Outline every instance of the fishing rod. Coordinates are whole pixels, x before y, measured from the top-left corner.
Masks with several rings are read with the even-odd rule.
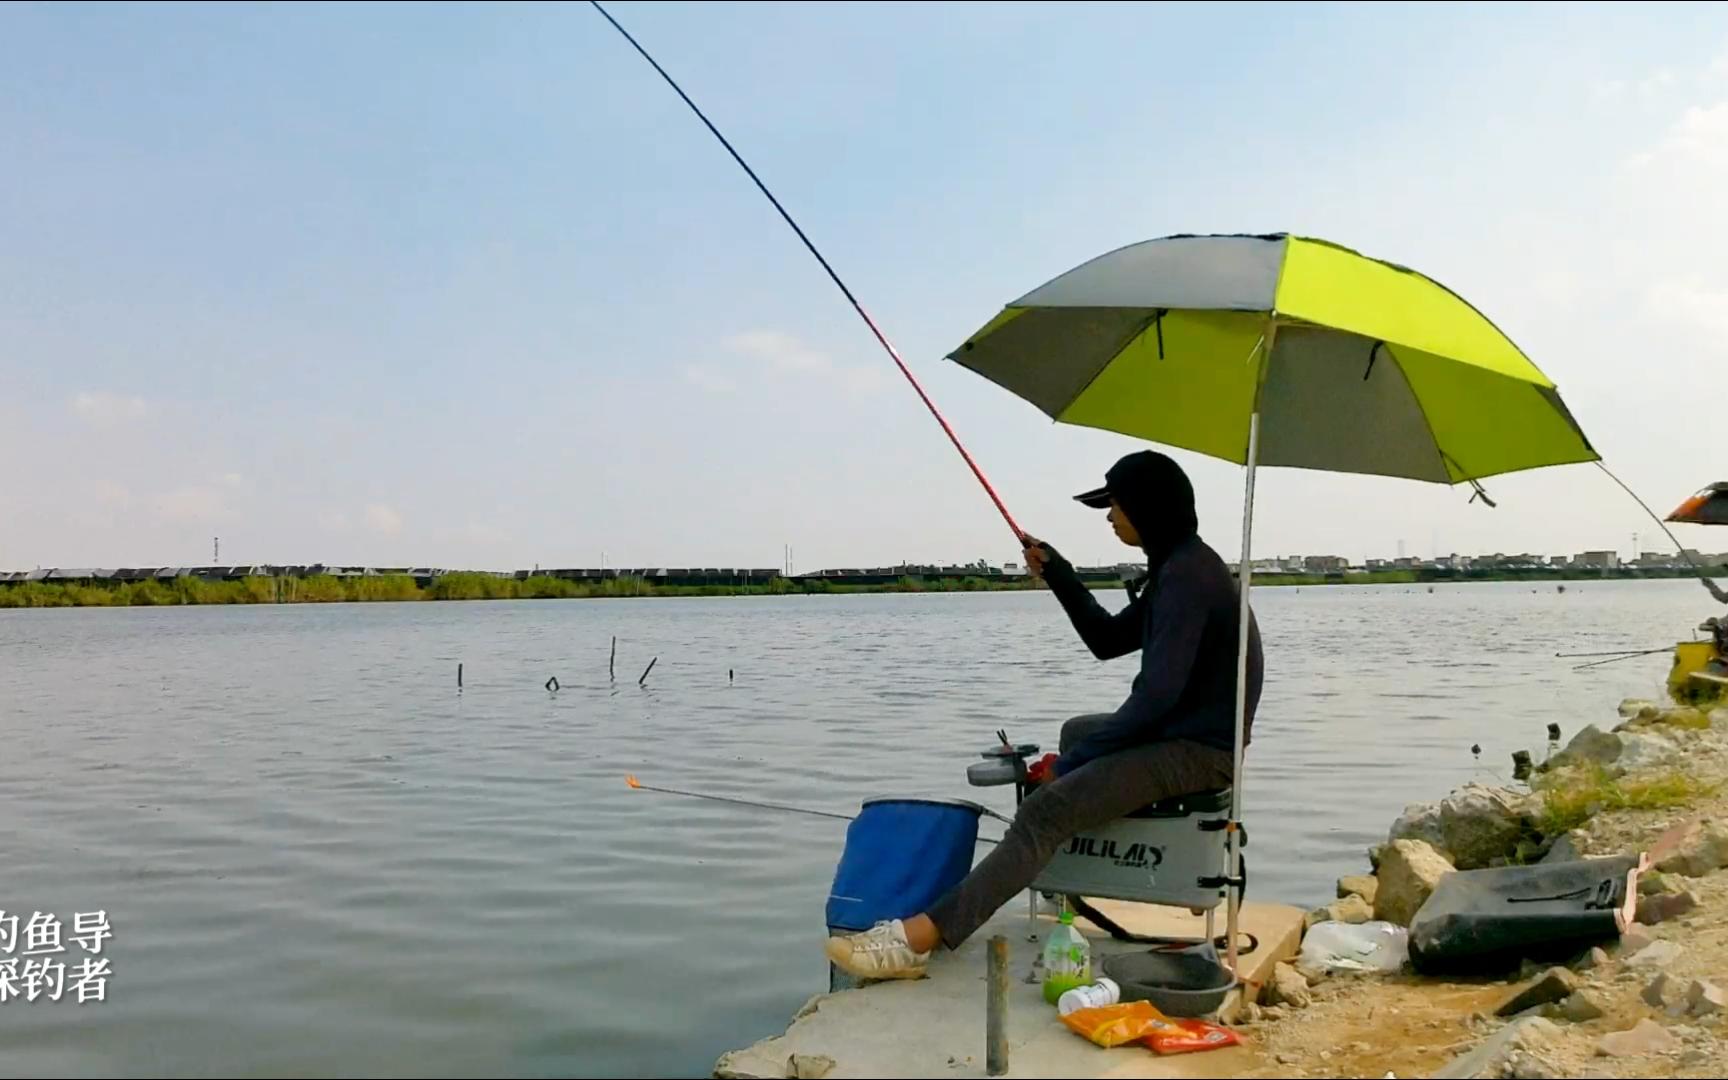
[[[1556,653],[1555,658],[1617,657],[1626,656],[1647,655],[1658,652],[1666,651],[1670,646],[1662,646],[1642,651],[1628,650],[1615,650],[1596,652]]]
[[[1623,481],[1599,459],[1595,463],[1599,469],[1625,491],[1663,531],[1674,545],[1681,557],[1698,576],[1699,580],[1715,595],[1721,598],[1719,589],[1659,515]]]
[[[1578,671],[1619,662],[1630,659],[1667,651],[1669,647],[1628,654],[1575,666],[1573,670]]]
[[[755,184],[826,272],[910,384],[984,489],[1018,541],[1025,544],[1029,538],[1019,526],[994,488],[894,346],[832,266],[755,171],[683,89],[655,59],[597,0],[590,0],[591,4],[655,70],[702,122]]]
[[[626,775],[626,785],[635,790],[648,791],[737,805],[755,809],[763,809],[847,821],[855,820],[855,815],[790,806],[642,784],[634,775]],[[1012,820],[987,808],[980,808],[983,814],[1011,824]],[[978,841],[982,843],[997,844],[998,839],[979,836]]]

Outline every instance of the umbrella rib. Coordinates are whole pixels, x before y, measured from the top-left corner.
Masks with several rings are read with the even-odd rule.
[[[1083,397],[1133,342],[1142,336],[1148,327],[1156,322],[1161,324],[1161,313],[1143,319],[1114,346],[1106,354],[1106,359],[1078,390],[1072,394],[1052,417],[1053,422],[1060,422],[1060,414],[1065,412]],[[1162,359],[1162,345],[1160,341],[1160,359]]]
[[[1429,435],[1429,439],[1435,450],[1446,483],[1450,486],[1460,481],[1453,481],[1447,463],[1458,468],[1461,481],[1467,472],[1442,445],[1407,371],[1390,343],[1379,341],[1375,348],[1384,351],[1402,378],[1416,407],[1416,411]]]

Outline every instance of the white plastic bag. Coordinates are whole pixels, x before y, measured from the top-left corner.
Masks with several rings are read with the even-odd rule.
[[[1399,971],[1408,960],[1408,930],[1387,922],[1352,924],[1328,921],[1317,924],[1308,931],[1301,946],[1298,965],[1313,970],[1375,972],[1389,973]]]

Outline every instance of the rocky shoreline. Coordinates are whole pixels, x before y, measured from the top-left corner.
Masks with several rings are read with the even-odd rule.
[[[1525,788],[1466,785],[1440,801],[1408,807],[1368,855],[1367,871],[1338,879],[1337,900],[1308,915],[1308,932],[1328,923],[1383,930],[1409,926],[1443,881],[1456,872],[1616,858],[1635,868],[1636,894],[1624,903],[1630,925],[1560,962],[1527,960],[1515,970],[1470,978],[1417,975],[1407,959],[1395,972],[1338,971],[1307,956],[1295,964],[1281,964],[1239,1023],[1257,1051],[1256,1077],[1603,1077],[1728,1075],[1728,819],[1728,707],[1708,712],[1627,700],[1612,723],[1586,727],[1539,765],[1531,763]]]

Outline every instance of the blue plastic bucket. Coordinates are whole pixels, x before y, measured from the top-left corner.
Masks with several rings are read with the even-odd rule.
[[[826,908],[826,920],[830,930],[865,931],[881,921],[907,917],[922,912],[961,881],[971,869],[982,809],[978,804],[957,800],[898,798],[869,799],[847,830],[845,847],[833,881]]]

